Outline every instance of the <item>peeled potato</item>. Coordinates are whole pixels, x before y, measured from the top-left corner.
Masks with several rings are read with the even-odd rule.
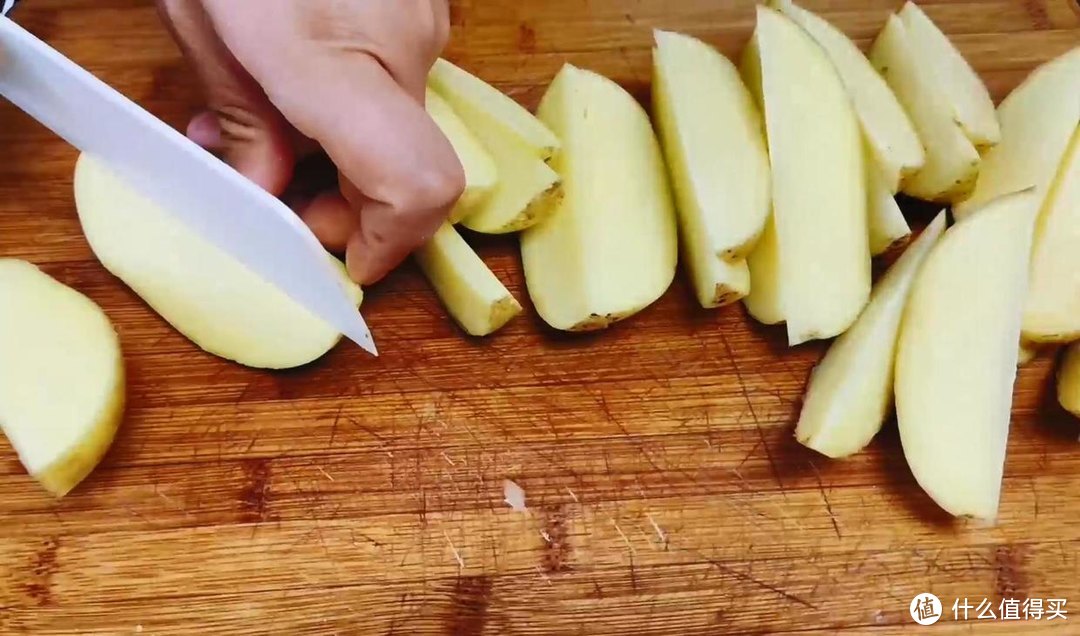
[[[796,430],[796,437],[802,444],[832,458],[846,457],[864,448],[880,430],[892,403],[895,353],[902,315],[913,283],[922,265],[944,231],[946,219],[943,211],[907,249],[875,287],[870,301],[854,325],[835,341],[822,361],[813,371]]]
[[[521,250],[528,291],[540,316],[555,329],[574,331],[601,329],[641,311],[660,297],[673,281],[677,258],[676,218],[661,149],[646,113],[638,102],[615,82],[594,73],[568,65],[562,69],[544,96],[537,114],[562,140],[563,146],[551,162],[564,181],[565,195],[548,218],[522,233]]]
[[[109,271],[122,280],[177,330],[201,348],[213,354],[251,367],[279,369],[301,366],[320,358],[339,342],[341,334],[226,253],[187,228],[158,205],[136,192],[96,159],[84,154],[77,163],[75,178],[75,198],[83,230],[95,255]],[[350,281],[342,265],[341,281],[359,306],[362,298],[361,289]]]
[[[559,140],[543,123],[512,99],[473,75],[445,60],[439,60],[434,66],[428,80],[429,86],[448,103],[490,155],[498,169],[498,180],[482,200],[460,212],[461,224],[474,231],[495,234],[515,232],[531,226],[547,216],[561,195],[560,177],[545,162],[560,146]]]
[[[776,287],[790,345],[833,337],[845,331],[855,321],[870,296],[871,265],[868,241],[866,176],[862,135],[851,101],[840,78],[824,51],[796,24],[776,11],[761,6],[757,8],[757,27],[742,65],[747,84],[761,102],[765,117],[772,178],[773,224],[775,231],[775,262],[767,266],[778,278],[770,287]],[[750,254],[751,296],[755,296],[758,282],[769,274],[754,271],[758,258]],[[762,239],[756,250],[770,249],[766,239]]]
[[[415,256],[417,263],[456,322],[469,334],[475,336],[486,336],[496,331],[521,312],[521,306],[494,274],[450,224],[444,224],[429,243],[418,250]]]
[[[993,521],[997,515],[1018,358],[1018,346],[1036,209],[1033,189],[994,200],[949,229],[926,260],[914,284],[903,319],[897,350],[895,388],[897,419],[904,455],[918,483],[940,507],[953,515]]]
[[[107,317],[95,303],[26,262],[12,259],[0,259],[0,372],[0,425],[25,468],[45,489],[57,497],[63,497],[90,474],[108,450],[121,423],[125,401],[125,374],[119,339]]]

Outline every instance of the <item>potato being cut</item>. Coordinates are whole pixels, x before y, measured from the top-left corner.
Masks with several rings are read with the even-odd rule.
[[[882,254],[911,235],[911,229],[886,181],[875,168],[868,158],[867,164],[868,172],[868,229],[870,249],[871,254],[875,256]]]
[[[566,64],[558,74],[542,100],[538,115],[562,139],[563,147],[552,160],[564,183],[565,195],[548,218],[525,231],[521,237],[521,249],[528,290],[541,317],[555,329],[574,331],[600,329],[634,314],[658,299],[673,281],[677,257],[676,219],[665,167],[658,142],[645,111],[632,96],[614,82],[588,71]]]
[[[464,168],[466,183],[464,192],[451,212],[450,221],[455,223],[476,207],[487,197],[497,184],[497,169],[491,156],[456,114],[448,103],[432,90],[428,88],[426,98],[426,107],[429,114],[450,142]]]
[[[773,214],[776,236],[778,291],[791,345],[836,336],[851,326],[868,300],[871,285],[870,256],[867,235],[867,198],[863,143],[859,125],[843,83],[822,49],[794,22],[769,8],[757,7],[757,27],[742,66],[751,91],[759,89],[765,117],[772,174]],[[751,296],[759,274],[753,271],[756,259],[751,257]]]
[[[1030,341],[1044,343],[1065,343],[1080,339],[1080,245],[1080,124],[1075,127],[1073,139],[1046,198],[1036,227],[1030,277],[1030,287],[1024,312],[1023,336]]]
[[[945,230],[946,218],[943,211],[907,249],[875,287],[870,301],[854,325],[835,342],[812,374],[796,430],[796,437],[802,444],[832,458],[846,457],[864,448],[879,431],[892,404],[895,354],[901,319],[913,283],[924,261]]]
[[[911,121],[891,89],[862,52],[843,32],[819,16],[795,4],[790,0],[771,0],[770,5],[797,23],[823,48],[836,68],[852,100],[875,163],[880,169],[884,184],[891,194],[896,194],[902,181],[918,171],[925,162],[924,148]]]
[[[1045,198],[1080,119],[1080,46],[1038,68],[1003,100],[997,112],[1001,128],[1001,142],[984,155],[975,189],[971,196],[953,207],[953,216],[960,218],[987,201],[1002,195],[1035,186],[1040,197]]]
[[[1028,190],[996,199],[948,230],[929,256],[915,282],[902,323],[896,361],[895,396],[899,431],[905,456],[919,485],[950,514],[994,521],[998,509],[1014,383],[1017,374],[1018,344],[1036,210],[1034,191]]]
[[[973,188],[979,171],[980,159],[979,153],[957,120],[950,100],[940,85],[940,79],[934,71],[935,60],[927,60],[917,52],[918,45],[898,16],[892,15],[874,43],[870,53],[870,61],[886,80],[909,115],[925,146],[926,160],[922,169],[902,184],[902,191],[912,196],[932,201],[949,202],[964,199]]]
[[[61,498],[92,473],[111,445],[123,415],[125,400],[125,375],[121,350],[116,331],[102,310],[88,298],[48,276],[28,262],[0,258],[0,427],[17,453],[23,466],[49,493]]]
[[[499,180],[485,198],[467,211],[461,221],[464,226],[477,232],[497,234],[519,231],[536,223],[550,213],[561,194],[559,176],[544,162],[559,146],[559,142],[551,130],[515,101],[474,76],[444,60],[439,60],[429,76],[429,85],[452,106],[453,110],[489,153],[497,167]]]
[[[506,134],[515,138],[540,159],[549,159],[560,146],[560,141],[552,131],[524,108],[511,98],[477,77],[444,59],[438,59],[429,74],[428,83],[459,113],[470,113],[470,120],[480,119],[494,123],[504,129]]]
[[[1063,355],[1057,374],[1056,385],[1058,400],[1062,407],[1074,415],[1080,418],[1080,343],[1074,343],[1067,347]]]
[[[917,62],[934,75],[936,85],[951,107],[955,120],[963,130],[966,137],[978,148],[987,148],[999,142],[1001,134],[992,99],[982,80],[947,37],[914,2],[907,1],[898,14],[904,26]]]
[[[419,266],[455,321],[469,334],[475,336],[486,336],[496,331],[521,312],[522,308],[518,302],[466,242],[450,224],[444,224],[429,243],[416,252],[415,257]]]
[[[118,178],[103,163],[88,155],[80,156],[75,173],[75,197],[82,228],[95,255],[108,270],[123,281],[178,331],[207,352],[251,367],[281,369],[302,366],[326,354],[342,337],[337,331],[227,254],[195,233]],[[341,281],[359,306],[362,296],[360,288],[351,282],[341,265]]]
[[[688,258],[698,270],[708,268],[705,259],[719,257],[732,262],[741,260],[750,252],[763,230],[770,208],[769,162],[760,114],[736,67],[716,49],[689,36],[661,31],[655,31],[653,101],[658,130],[670,172]],[[714,296],[712,280],[704,280],[708,289],[699,291],[699,296]]]

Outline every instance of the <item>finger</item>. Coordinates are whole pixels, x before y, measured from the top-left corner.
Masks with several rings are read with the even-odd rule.
[[[326,74],[315,72],[290,75],[304,81],[280,93],[271,93],[277,104],[301,132],[318,141],[343,174],[346,199],[360,204],[360,227],[349,243],[350,272],[360,283],[369,284],[380,279],[434,233],[464,189],[464,171],[451,145],[421,105],[404,91],[378,63],[365,55],[334,61],[343,66],[331,81]]]
[[[187,0],[159,0],[158,5],[166,23],[199,78],[211,111],[194,116],[188,128],[188,135],[197,143],[220,154],[230,165],[260,186],[276,195],[281,193],[290,180],[294,161],[287,123],[256,83],[235,58],[217,35],[201,4]]]
[[[338,192],[326,192],[317,196],[299,210],[300,217],[308,226],[328,251],[337,254],[345,254],[349,239],[359,230],[360,216]]]

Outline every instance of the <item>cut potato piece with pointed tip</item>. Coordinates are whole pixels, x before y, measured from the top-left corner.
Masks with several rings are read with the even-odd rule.
[[[494,161],[484,147],[469,130],[447,102],[429,88],[426,95],[426,107],[429,114],[439,127],[452,145],[464,169],[466,180],[465,190],[450,214],[450,222],[455,223],[482,202],[497,185],[497,171]]]
[[[769,163],[760,114],[736,67],[721,53],[707,44],[688,36],[669,32],[655,31],[653,101],[658,130],[670,171],[685,243],[700,243],[705,249],[687,248],[689,260],[719,257],[729,261],[740,261],[750,252],[763,230],[770,208]],[[688,237],[686,230],[705,233],[703,237]],[[714,296],[712,291],[698,290],[706,296]]]
[[[990,94],[983,81],[949,39],[915,3],[908,1],[897,14],[905,26],[917,63],[936,76],[936,85],[950,105],[955,119],[967,137],[976,147],[985,148],[992,146],[1000,141],[1001,131]]]
[[[823,360],[813,371],[795,433],[799,442],[829,457],[838,458],[849,456],[863,449],[879,431],[892,404],[895,354],[901,319],[911,287],[924,261],[945,230],[946,218],[943,211],[907,249],[876,286],[869,303],[853,326],[832,345]]]
[[[495,127],[487,127],[484,123],[471,121],[469,125],[493,157],[499,168],[499,179],[494,188],[483,201],[468,211],[461,220],[461,224],[473,231],[490,234],[500,234],[516,232],[527,228],[546,218],[553,208],[553,204],[562,196],[559,176],[546,162],[531,155],[524,146],[511,137],[503,136]]]
[[[819,16],[787,0],[773,0],[769,3],[799,25],[823,48],[836,68],[852,100],[863,131],[872,152],[874,161],[881,171],[884,184],[893,195],[899,190],[902,180],[919,171],[925,161],[925,151],[912,123],[891,89],[862,52],[843,32]]]
[[[997,515],[1017,361],[1021,320],[1036,211],[1034,191],[1029,190],[999,198],[948,230],[927,259],[916,280],[903,318],[897,353],[895,387],[896,410],[904,454],[918,483],[938,505],[953,515],[993,521]]]
[[[539,159],[549,159],[560,146],[560,141],[552,131],[513,99],[477,77],[444,59],[438,59],[429,74],[428,83],[433,88],[452,105],[456,112],[464,117],[470,126],[477,120],[487,122],[502,128],[502,134],[515,139]]]
[[[676,220],[665,167],[658,142],[644,109],[619,85],[599,75],[567,64],[558,74],[540,103],[539,116],[562,140],[563,146],[551,161],[564,181],[565,194],[548,218],[522,233],[521,248],[528,291],[541,317],[553,328],[572,331],[598,329],[634,314],[657,300],[673,281],[677,258]]]
[[[1080,125],[1077,125],[1068,151],[1046,199],[1037,224],[1030,276],[1030,287],[1024,312],[1023,333],[1025,338],[1031,341],[1045,343],[1065,343],[1080,339],[1080,233]]]
[[[1002,195],[1034,186],[1042,198],[1046,196],[1080,119],[1080,46],[1039,67],[1003,100],[997,112],[1001,127],[1001,142],[983,156],[976,186],[970,197],[954,205],[952,212],[956,218],[961,218],[987,201]]]
[[[770,215],[763,234],[756,247],[746,260],[750,276],[750,290],[743,302],[751,316],[763,324],[770,325],[779,324],[785,321],[780,293],[779,256],[776,231],[774,221]]]
[[[444,224],[437,232],[431,241],[416,252],[415,257],[419,266],[453,318],[468,334],[475,336],[486,336],[498,330],[521,312],[522,307],[495,275],[450,224]]]
[[[922,169],[903,183],[902,191],[912,196],[932,201],[949,202],[966,198],[974,187],[979,172],[980,158],[979,153],[956,120],[952,105],[940,86],[932,62],[926,62],[915,51],[916,43],[907,32],[903,22],[898,16],[892,15],[874,43],[870,55],[870,61],[886,80],[909,115],[926,149],[926,160]]]
[[[1063,355],[1057,374],[1056,385],[1058,400],[1062,407],[1074,415],[1080,418],[1080,343],[1075,343],[1068,346]]]
[[[867,236],[867,197],[862,134],[844,85],[825,53],[799,26],[776,11],[758,6],[754,51],[760,62],[760,81],[772,175],[773,213],[777,241],[779,292],[790,345],[839,335],[853,323],[868,300],[871,284],[870,257]]]
[[[555,201],[561,196],[559,177],[544,161],[561,145],[554,133],[522,106],[485,82],[444,60],[438,60],[429,76],[429,86],[452,107],[455,113],[487,151],[497,167],[498,179],[491,191],[478,203],[462,213],[460,224],[476,232],[495,234],[516,232],[535,224],[549,214]]]
[[[103,311],[88,298],[48,276],[30,263],[12,259],[0,259],[0,368],[0,427],[17,453],[23,466],[49,493],[61,498],[91,474],[111,445],[123,415],[125,399],[124,365],[117,333]]]
[[[122,280],[178,331],[207,352],[251,367],[277,369],[301,366],[320,358],[339,342],[341,334],[233,258],[177,221],[157,204],[142,196],[96,159],[85,154],[80,157],[75,172],[75,198],[82,228],[95,255],[109,271]],[[362,298],[361,289],[349,280],[344,268],[338,261],[342,283],[359,306]]]
[[[878,172],[868,159],[868,230],[871,255],[878,256],[911,236],[911,229],[886,181]]]

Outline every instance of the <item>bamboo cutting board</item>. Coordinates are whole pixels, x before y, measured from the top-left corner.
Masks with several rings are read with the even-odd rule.
[[[804,383],[823,346],[786,349],[783,330],[753,325],[738,306],[716,311],[699,310],[681,279],[656,306],[605,334],[557,336],[528,314],[488,341],[463,338],[411,266],[371,291],[364,307],[384,355],[376,361],[344,345],[310,368],[280,374],[243,369],[196,351],[94,261],[77,225],[70,186],[75,152],[6,103],[0,109],[0,256],[26,258],[99,302],[117,324],[128,359],[130,408],[116,445],[101,468],[67,499],[54,503],[29,479],[5,444],[0,451],[0,633],[662,634],[833,631],[878,634],[915,628],[907,609],[916,593],[934,592],[947,607],[939,629],[1076,630],[1080,619],[1080,459],[1077,423],[1058,407],[1048,384],[1053,358],[1045,354],[1019,374],[1000,523],[991,529],[954,524],[917,488],[903,459],[894,423],[865,452],[846,462],[829,462],[795,444],[791,433]],[[736,57],[752,30],[753,6],[748,0],[458,0],[450,56],[532,107],[563,61],[604,72],[647,98],[652,27],[680,30],[703,37]],[[17,20],[173,124],[181,127],[198,103],[197,87],[147,0],[25,0]],[[1080,12],[1074,0],[931,0],[923,4],[1001,98],[1034,67],[1080,43]],[[1066,598],[1069,622],[952,621],[952,601],[971,602]],[[806,0],[865,46],[900,0]],[[480,251],[521,300],[527,301],[513,239],[480,240]],[[505,478],[524,488],[529,512],[516,513],[502,500]]]

